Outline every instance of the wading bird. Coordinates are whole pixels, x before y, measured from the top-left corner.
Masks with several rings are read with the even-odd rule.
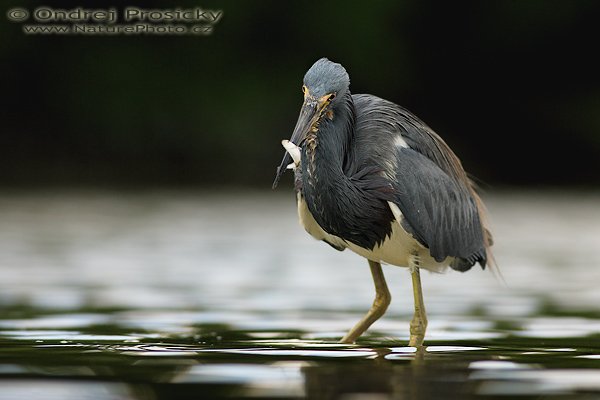
[[[415,312],[410,324],[410,346],[421,346],[425,335],[427,321],[420,280],[420,268],[438,272],[448,267],[465,272],[478,262],[483,269],[493,259],[490,250],[492,243],[491,235],[485,225],[483,204],[456,155],[434,131],[409,111],[389,101],[367,94],[351,95],[349,76],[343,66],[322,57],[305,74],[302,88],[304,100],[299,117],[290,140],[281,142],[286,151],[273,184],[274,189],[286,169],[293,169],[298,211],[300,222],[309,234],[341,251],[348,248],[368,260],[377,293],[371,309],[340,341],[344,343],[352,343],[385,313],[391,299],[380,263],[409,267],[412,279]]]

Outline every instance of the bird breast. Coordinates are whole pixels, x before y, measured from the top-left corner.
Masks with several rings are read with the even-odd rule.
[[[298,214],[300,223],[308,233],[316,239],[319,240],[325,241],[337,248],[344,249],[349,245],[342,239],[334,235],[328,234],[317,222],[308,208],[305,200],[299,191],[297,194],[297,200]]]
[[[390,202],[390,207],[395,217],[391,224],[391,234],[382,242],[371,249],[367,249],[326,232],[317,222],[311,213],[302,195],[298,192],[297,197],[298,214],[300,223],[308,233],[316,239],[324,241],[339,249],[347,248],[359,255],[372,261],[404,267],[411,267],[415,266],[435,272],[443,272],[451,260],[445,260],[439,264],[429,254],[429,250],[417,242],[401,225],[402,216],[398,207]]]

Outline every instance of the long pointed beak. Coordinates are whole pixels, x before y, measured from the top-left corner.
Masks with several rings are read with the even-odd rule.
[[[296,146],[301,147],[306,137],[309,132],[317,122],[319,118],[319,109],[317,101],[307,97],[304,102],[300,111],[300,114],[290,140]],[[290,154],[286,151],[280,165],[277,169],[276,176],[273,183],[272,188],[275,189],[287,167],[292,161]]]

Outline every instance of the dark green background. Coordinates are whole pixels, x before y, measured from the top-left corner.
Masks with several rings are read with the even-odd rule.
[[[146,8],[198,7],[222,10],[224,15],[211,36],[32,36],[21,33],[21,24],[7,21],[6,10],[17,6],[33,10],[36,6],[106,8],[115,4],[96,1],[4,1],[0,27],[0,84],[1,90],[0,183],[3,187],[61,185],[190,186],[233,185],[269,187],[283,152],[279,141],[290,136],[301,102],[301,82],[305,70],[322,55],[343,64],[350,73],[353,93],[369,92],[406,106],[433,127],[456,150],[467,170],[492,186],[515,185],[559,185],[596,186],[600,181],[600,64],[598,60],[600,1],[413,1],[347,2],[215,1],[203,0],[172,2],[147,1],[121,4]]]

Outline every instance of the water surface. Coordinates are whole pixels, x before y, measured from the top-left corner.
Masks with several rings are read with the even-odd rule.
[[[374,298],[367,262],[348,251],[340,253],[306,235],[297,223],[293,194],[240,192],[221,193],[167,192],[138,193],[61,191],[5,194],[0,197],[0,399],[151,399],[230,398],[416,399],[455,398],[600,398],[600,195],[576,193],[499,193],[486,196],[496,239],[496,256],[506,283],[481,270],[422,275],[429,322],[425,349],[407,347],[412,298],[409,273],[403,268],[384,267],[393,300],[388,312],[355,346],[341,345],[336,342],[366,311]]]

